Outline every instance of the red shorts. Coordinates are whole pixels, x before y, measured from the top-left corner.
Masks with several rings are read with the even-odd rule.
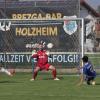
[[[40,70],[49,70],[49,68],[50,64],[48,63],[44,64],[45,65],[41,64],[37,64],[38,67],[40,67]]]

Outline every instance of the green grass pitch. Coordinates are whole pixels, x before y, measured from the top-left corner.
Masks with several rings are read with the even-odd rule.
[[[52,80],[51,75],[52,74],[42,75],[39,74],[37,78],[34,82],[30,82],[30,79],[32,75],[31,73],[16,73],[15,76],[11,77],[8,76],[3,73],[3,75],[1,72],[0,79],[0,100],[100,100],[100,79],[98,76],[96,79],[97,84],[94,86],[89,85],[91,86],[86,85],[78,86],[76,85],[79,77],[77,76],[65,76],[67,75],[62,76],[58,75],[61,79],[60,81],[56,81]]]

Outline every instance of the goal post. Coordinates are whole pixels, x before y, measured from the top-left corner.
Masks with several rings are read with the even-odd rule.
[[[49,58],[50,63],[52,63],[59,68],[67,68],[79,66],[80,59],[81,59],[84,54],[84,19],[82,18],[70,17],[66,17],[68,18],[56,19],[0,19],[0,35],[1,40],[0,51],[0,61],[4,61],[8,63],[8,64],[16,67],[17,68],[23,68],[24,64],[26,67],[24,68],[30,68],[29,65],[31,66],[30,60],[32,48],[33,49],[39,50],[36,47],[36,45],[42,40],[46,42],[46,44],[51,43],[54,45],[52,49],[50,49],[51,53],[51,54],[53,57],[54,58]],[[5,54],[4,56],[4,51],[6,52]],[[44,49],[48,49],[47,47]]]

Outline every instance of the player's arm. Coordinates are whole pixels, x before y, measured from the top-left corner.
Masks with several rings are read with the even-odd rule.
[[[37,58],[38,55],[37,54],[36,50],[32,50],[32,54],[31,57],[33,58]]]
[[[47,50],[46,53],[48,56],[48,57],[52,58],[51,53],[50,55],[50,51]]]
[[[49,56],[50,55],[50,51],[47,50],[45,53],[47,53],[45,54]]]

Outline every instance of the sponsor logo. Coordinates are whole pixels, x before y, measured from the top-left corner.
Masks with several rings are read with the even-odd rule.
[[[11,22],[7,22],[3,21],[5,22],[0,22],[0,30],[5,31],[9,31],[10,30]]]
[[[66,18],[64,21],[64,23],[63,28],[66,33],[70,35],[71,35],[77,31],[77,22],[75,21],[67,20],[67,18],[71,18],[69,17],[64,16],[64,18]]]

